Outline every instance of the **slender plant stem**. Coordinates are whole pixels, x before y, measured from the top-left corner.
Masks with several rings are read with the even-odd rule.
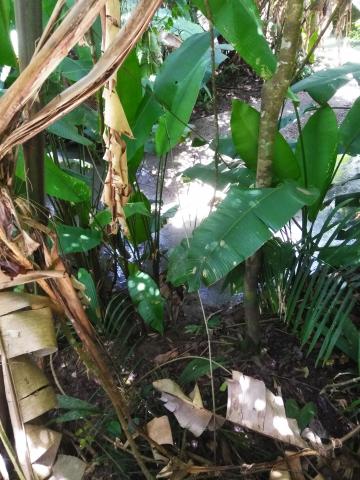
[[[211,73],[212,95],[212,99],[215,129],[214,146],[215,177],[214,194],[211,204],[211,210],[214,206],[215,202],[219,176],[219,165],[220,161],[219,154],[219,145],[220,131],[219,127],[218,106],[217,86],[216,77],[216,67],[215,44],[215,36],[212,15],[208,0],[205,0],[205,4],[207,15],[208,20],[209,18],[210,43],[211,49]]]
[[[34,54],[37,41],[40,39],[42,31],[42,0],[28,0],[24,2],[21,0],[15,0],[15,9],[16,25],[18,34],[20,70],[23,71],[30,62]],[[39,212],[41,212],[45,202],[44,179],[44,141],[42,132],[23,144],[26,184],[28,199],[36,204],[40,207]],[[30,118],[36,114],[40,107],[40,102],[38,96],[30,100],[25,109],[25,117]]]
[[[307,189],[308,187],[308,181],[307,168],[306,159],[305,148],[302,129],[298,108],[295,102],[293,102],[293,105],[296,117],[297,124],[299,136],[300,145],[301,149],[302,161],[304,180],[304,184]],[[305,205],[302,209],[302,240],[304,241],[306,237],[307,233],[308,209]]]

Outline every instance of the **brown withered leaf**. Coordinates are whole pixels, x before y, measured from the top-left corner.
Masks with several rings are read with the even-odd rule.
[[[155,442],[160,445],[173,445],[173,438],[171,429],[168,417],[166,415],[161,417],[156,417],[148,423],[146,427],[148,435]]]
[[[199,437],[209,425],[213,417],[213,413],[203,408],[200,393],[196,385],[195,391],[191,393],[192,398],[185,395],[176,383],[169,379],[164,379],[153,382],[153,387],[162,393],[161,399],[164,403],[166,408],[174,414],[179,423],[182,428],[186,428],[194,434],[194,436]]]
[[[167,362],[168,361],[175,358],[179,355],[179,353],[177,349],[173,349],[161,354],[155,355],[154,362],[156,365],[160,365]]]

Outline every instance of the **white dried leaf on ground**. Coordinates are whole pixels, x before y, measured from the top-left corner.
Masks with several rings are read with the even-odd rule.
[[[57,460],[53,468],[53,474],[49,480],[82,480],[86,469],[86,465],[83,461],[76,457],[67,455],[59,455]]]
[[[152,386],[162,393],[161,399],[164,403],[166,408],[174,414],[181,427],[187,429],[197,437],[198,437],[202,434],[209,424],[213,416],[211,412],[198,406],[203,403],[199,398],[199,393],[201,392],[195,390],[193,397],[195,400],[195,404],[192,399],[184,394],[181,389],[176,383],[169,379],[154,381]]]
[[[296,422],[288,420],[285,413],[284,403],[281,395],[275,395],[269,390],[265,386],[264,382],[245,375],[237,371],[233,371],[233,378],[228,380],[228,398],[226,418],[232,422],[286,443],[302,448],[308,447],[300,435],[299,429]]]

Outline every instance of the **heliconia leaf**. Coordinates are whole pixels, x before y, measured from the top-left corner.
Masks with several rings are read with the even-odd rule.
[[[296,156],[301,169],[301,181],[303,186],[314,187],[318,189],[320,193],[318,200],[309,208],[309,218],[313,220],[321,207],[325,195],[331,183],[332,178],[336,162],[338,143],[338,130],[336,116],[333,110],[330,107],[326,106],[319,109],[308,121],[302,131],[302,137],[304,146],[305,162],[303,160],[301,140],[299,139],[296,149]]]
[[[222,34],[225,39],[233,45],[239,54],[255,71],[260,76],[264,78],[269,78],[274,73],[276,66],[276,57],[272,52],[268,43],[262,31],[262,24],[258,10],[253,0],[224,0],[220,2],[217,0],[193,0],[193,2],[202,12],[205,16],[209,16],[207,5],[209,6],[211,19],[218,31]]]
[[[163,155],[176,145],[184,131],[189,120],[200,90],[206,70],[210,64],[210,37],[208,32],[193,35],[186,40],[181,46],[167,57],[156,79],[154,87],[154,91],[156,98],[164,107],[167,111],[160,119],[159,125],[155,136],[156,149],[158,156]]]
[[[295,94],[301,91],[307,91],[319,104],[325,104],[335,94],[338,89],[347,83],[354,77],[359,83],[360,79],[360,63],[347,63],[339,67],[331,68],[319,71],[298,82],[292,86],[292,90]]]
[[[146,273],[138,271],[128,277],[128,287],[130,296],[144,322],[162,334],[164,330],[164,306],[165,302],[161,295],[158,287],[154,280]]]
[[[238,153],[248,168],[256,170],[258,150],[258,142],[260,119],[260,113],[255,109],[244,102],[239,100],[234,100],[232,106],[231,127],[233,140]],[[273,171],[274,177],[281,180],[298,179],[300,175],[300,171],[297,160],[289,145],[282,135],[278,132],[276,137],[273,158]]]
[[[351,155],[356,155],[360,153],[360,98],[359,96],[348,112],[339,129],[339,142],[341,149],[343,153],[347,153]]]
[[[184,241],[171,253],[169,262],[168,279],[175,285],[187,283],[190,291],[196,291],[200,286],[201,280],[207,285],[211,285],[222,278],[236,266],[254,253],[296,214],[299,209],[306,205],[311,205],[317,198],[317,192],[303,189],[293,183],[287,182],[275,188],[263,189],[251,189],[245,190],[238,187],[232,187],[227,196],[218,206],[216,211],[212,213],[194,230],[188,248]]]

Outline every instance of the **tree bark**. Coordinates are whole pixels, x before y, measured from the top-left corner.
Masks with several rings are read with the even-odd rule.
[[[278,128],[278,118],[292,78],[295,70],[297,49],[299,44],[303,6],[303,0],[288,0],[286,9],[284,31],[278,61],[277,69],[273,77],[265,82],[262,89],[261,102],[261,114],[258,145],[258,150],[256,180],[256,188],[271,188],[273,179],[272,170],[273,154],[276,135]],[[247,326],[247,334],[252,343],[258,345],[260,341],[260,330],[259,326],[260,314],[258,299],[258,280],[261,267],[260,251],[255,254],[246,260],[244,286],[245,318]]]

